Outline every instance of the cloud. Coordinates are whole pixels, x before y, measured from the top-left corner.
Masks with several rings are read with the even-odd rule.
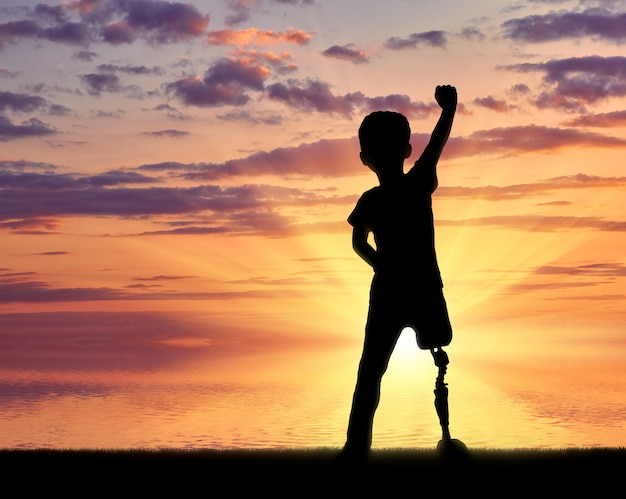
[[[353,48],[352,45],[343,45],[345,46],[334,45],[323,51],[322,54],[326,57],[349,61],[358,64],[369,63],[369,56],[362,50]]]
[[[620,263],[594,263],[568,267],[548,265],[537,268],[534,272],[537,275],[552,275],[581,276],[599,278],[619,278],[626,277],[626,266]]]
[[[339,114],[347,117],[351,116],[353,109],[352,104],[347,100],[339,96],[335,96],[332,92],[329,85],[318,80],[307,80],[305,81],[289,80],[285,83],[276,83],[268,86],[268,97],[273,100],[279,101],[291,107],[305,111],[313,111],[334,114]]]
[[[132,184],[151,184],[158,181],[139,172],[116,170],[93,176],[28,172],[0,172],[0,222],[2,228],[19,233],[45,233],[58,228],[59,220],[71,216],[151,217],[157,224],[160,216],[190,216],[194,225],[167,222],[167,231],[146,231],[146,233],[209,233],[254,234],[277,236],[289,234],[294,230],[296,220],[277,211],[285,207],[300,209],[353,202],[353,197],[346,198],[298,189],[258,184],[250,184],[224,188],[214,185],[201,185],[191,188],[128,186]]]
[[[529,215],[514,215],[510,216],[497,216],[474,218],[455,220],[439,220],[435,223],[440,226],[476,226],[497,228],[522,230],[532,232],[550,232],[580,230],[590,230],[614,232],[624,232],[626,229],[626,222],[620,221],[607,220],[603,218],[597,217],[553,216]]]
[[[445,49],[447,45],[447,33],[444,31],[429,31],[427,32],[414,33],[405,38],[393,37],[389,38],[385,43],[385,47],[394,50],[417,48],[424,45],[439,48]]]
[[[234,26],[242,23],[248,20],[252,9],[258,2],[258,0],[228,0],[228,8],[232,13],[226,16],[224,23],[228,26]]]
[[[78,185],[86,185],[99,187],[134,184],[149,184],[158,183],[159,180],[147,176],[135,171],[116,170],[109,171],[86,177],[78,178],[76,181]]]
[[[227,161],[223,163],[198,163],[188,164],[172,162],[149,164],[138,167],[138,171],[167,173],[174,176],[180,176],[193,181],[216,181],[224,178],[275,175],[281,177],[296,175],[308,177],[339,177],[366,174],[370,171],[358,161],[359,147],[357,137],[347,139],[322,140],[308,144],[259,152],[246,157]],[[568,147],[626,147],[626,140],[578,130],[545,127],[531,125],[516,127],[491,129],[476,132],[467,137],[451,137],[444,152],[444,158],[468,157],[483,154],[516,154],[549,152]],[[415,151],[423,150],[430,137],[430,133],[412,133],[411,140]]]
[[[149,132],[144,132],[144,135],[146,135],[158,138],[164,138],[162,137],[171,138],[178,138],[190,135],[190,132],[178,130],[170,129],[166,129],[168,130],[164,130]]]
[[[113,45],[132,42],[140,38],[152,44],[171,43],[198,37],[204,34],[209,24],[209,16],[201,14],[194,5],[189,3],[171,2],[159,0],[113,0],[105,2],[79,0],[54,6],[39,4],[30,12],[31,19],[12,21],[0,25],[0,48],[9,43],[16,43],[23,39],[43,40],[58,43],[88,47],[92,43],[103,41]],[[88,51],[81,51],[82,57],[90,57]]]
[[[13,171],[20,172],[32,170],[39,171],[43,170],[50,172],[54,171],[58,167],[55,165],[50,163],[29,161],[25,160],[0,160],[0,175],[4,169],[4,171]]]
[[[163,68],[156,66],[149,68],[144,65],[138,66],[127,65],[123,66],[111,64],[102,64],[97,66],[97,70],[100,72],[111,72],[109,73],[119,72],[132,75],[163,75],[165,72]]]
[[[118,77],[113,74],[92,73],[90,74],[86,74],[80,75],[81,80],[86,84],[88,91],[91,95],[99,95],[103,92],[120,92],[123,88]]]
[[[295,5],[300,5],[305,6],[312,5],[316,2],[313,0],[272,0],[275,2],[281,4],[287,4],[297,6]]]
[[[10,111],[14,113],[29,113],[37,111],[46,112],[50,115],[59,116],[65,116],[70,114],[71,110],[65,106],[51,103],[39,96],[20,93],[15,93],[7,91],[0,91],[0,112]]]
[[[15,43],[24,38],[34,38],[39,34],[40,29],[36,22],[29,20],[23,20],[21,21],[12,21],[0,24],[0,49],[2,49],[6,43]]]
[[[270,30],[262,30],[255,28],[250,28],[243,30],[238,30],[228,29],[210,32],[207,36],[208,42],[214,45],[251,46],[271,46],[283,44],[307,45],[313,35],[302,30],[288,30],[283,32],[279,32]]]
[[[482,98],[474,98],[473,103],[477,105],[494,111],[500,113],[505,113],[509,110],[509,106],[507,105],[506,101],[502,100],[498,100],[491,96],[489,96]]]
[[[123,92],[130,97],[141,98],[142,94],[140,88],[136,85],[123,85],[119,77],[113,73],[91,73],[79,75],[80,78],[87,88],[88,93],[93,96],[99,96],[103,93],[119,93]]]
[[[532,183],[497,186],[491,185],[476,187],[452,186],[440,186],[437,191],[437,197],[459,199],[483,199],[493,201],[503,201],[556,192],[566,190],[575,190],[601,188],[618,189],[626,186],[626,177],[607,177],[591,176],[583,174],[556,177]],[[546,204],[563,204],[563,202],[543,203]]]
[[[100,56],[95,52],[86,50],[82,50],[77,52],[72,55],[72,58],[75,59],[87,62],[91,62],[96,58]]]
[[[38,276],[31,274],[5,273],[0,275],[0,303],[48,303],[71,302],[127,301],[162,300],[229,300],[251,298],[280,298],[292,297],[299,291],[286,289],[276,290],[265,290],[261,289],[234,291],[197,291],[191,292],[169,288],[155,290],[153,286],[113,288],[109,287],[86,287],[64,288],[56,287],[47,281],[35,280]],[[162,278],[159,282],[165,282]]]
[[[613,112],[594,114],[586,114],[564,122],[563,125],[577,127],[597,127],[601,128],[618,127],[626,126],[626,111],[615,111]]]
[[[7,91],[0,91],[0,113],[9,110],[14,112],[27,113],[47,108],[48,104],[46,100],[41,97],[20,93],[15,93]]]
[[[423,119],[431,115],[440,114],[441,108],[434,102],[426,104],[422,102],[413,102],[409,96],[402,94],[391,94],[386,96],[370,97],[365,96],[359,92],[350,94],[347,94],[345,98],[351,103],[355,105],[363,114],[381,110],[391,110],[402,113],[409,119]]]
[[[17,234],[39,235],[50,234],[55,234],[57,229],[61,226],[61,222],[59,219],[42,217],[35,217],[26,219],[5,221],[0,221],[0,229],[4,229]]]
[[[464,28],[458,36],[463,39],[471,41],[480,41],[484,40],[485,36],[478,28],[472,27]]]
[[[591,132],[585,132],[575,129],[557,128],[533,125],[525,126],[503,127],[473,132],[467,138],[459,137],[453,137],[449,141],[444,152],[445,157],[456,157],[471,156],[481,154],[498,154],[513,155],[527,153],[534,153],[549,152],[569,147],[590,147],[613,148],[626,146],[626,139],[607,136]]]
[[[258,152],[244,158],[232,160],[219,164],[204,163],[200,164],[163,163],[144,165],[138,168],[140,171],[169,172],[194,181],[213,181],[240,176],[244,177],[273,175],[283,177],[294,175],[309,177],[338,177],[364,174],[369,171],[359,162],[359,147],[357,138],[350,139],[328,139],[309,144],[302,144],[296,147],[278,148],[268,152]]]
[[[233,57],[250,66],[254,65],[265,66],[269,66],[275,71],[280,74],[286,74],[297,70],[297,64],[294,62],[290,53],[286,51],[278,53],[268,50],[263,51],[255,50],[239,50],[235,52]]]
[[[156,44],[172,43],[202,36],[209,24],[209,16],[201,14],[196,7],[189,3],[170,2],[155,0],[131,0],[115,2],[116,9],[115,13],[120,19],[107,25],[103,30],[102,35],[105,40],[113,44],[125,43],[130,42],[139,37]]]
[[[2,67],[0,67],[0,78],[13,79],[18,77],[19,73],[10,71],[6,68]]]
[[[439,106],[434,102],[427,104],[412,101],[408,95],[394,94],[385,96],[369,97],[360,92],[350,93],[342,96],[334,95],[329,84],[318,80],[299,80],[291,79],[284,83],[276,83],[268,86],[267,93],[268,97],[296,109],[307,112],[316,112],[341,115],[350,119],[356,111],[366,114],[378,110],[393,110],[405,114],[409,119],[416,118],[421,119],[433,114],[441,112]]]
[[[35,118],[32,118],[19,124],[13,124],[11,120],[4,116],[0,115],[0,141],[7,141],[16,139],[49,136],[57,133],[58,132],[45,123]]]
[[[137,277],[132,280],[139,281],[170,281],[175,280],[188,279],[198,277],[196,276],[188,276],[168,275],[156,275],[158,276],[144,277]]]
[[[232,57],[221,59],[210,68],[202,79],[195,77],[187,77],[167,85],[167,92],[172,93],[181,100],[184,104],[202,107],[229,105],[241,106],[248,102],[250,98],[245,91],[252,90],[263,91],[265,79],[271,74],[270,69],[246,58],[238,58]]]
[[[600,9],[590,9],[580,13],[570,12],[555,12],[542,15],[533,15],[522,18],[509,20],[503,23],[504,36],[518,42],[538,43],[555,40],[588,38],[611,41],[619,43],[626,41],[626,13],[616,13]]]
[[[594,104],[599,101],[614,97],[620,98],[626,96],[626,57],[620,56],[607,57],[597,56],[586,56],[554,60],[543,63],[526,63],[506,66],[502,68],[518,72],[544,72],[543,81],[550,89],[543,92],[535,99],[535,105],[539,108],[555,108],[567,111],[585,111],[585,104]]]
[[[276,114],[262,115],[256,116],[244,110],[240,110],[218,115],[217,118],[226,122],[235,122],[237,121],[274,126],[282,123],[283,119],[280,115]]]

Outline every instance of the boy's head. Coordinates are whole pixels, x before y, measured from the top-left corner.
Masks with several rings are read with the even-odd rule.
[[[410,137],[410,127],[407,118],[400,113],[389,111],[376,111],[365,117],[358,131],[361,150],[361,157],[366,164],[371,167],[385,163],[402,161],[411,154]]]

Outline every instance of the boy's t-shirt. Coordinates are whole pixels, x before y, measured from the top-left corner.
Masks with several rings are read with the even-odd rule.
[[[364,227],[372,231],[379,259],[379,266],[376,270],[378,275],[382,274],[391,278],[395,288],[402,293],[403,289],[413,291],[443,286],[435,251],[434,229],[431,191],[416,177],[406,173],[401,182],[393,186],[377,186],[365,192],[358,201],[347,221],[353,226]]]

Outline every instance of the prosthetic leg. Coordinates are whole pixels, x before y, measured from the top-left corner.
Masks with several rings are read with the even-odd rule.
[[[435,364],[438,368],[438,374],[436,379],[434,392],[435,398],[434,404],[442,429],[442,437],[437,446],[437,450],[447,457],[456,456],[467,453],[466,447],[460,440],[451,438],[449,427],[448,389],[444,379],[449,361],[447,353],[440,347],[436,348],[431,348],[431,353],[433,357]]]

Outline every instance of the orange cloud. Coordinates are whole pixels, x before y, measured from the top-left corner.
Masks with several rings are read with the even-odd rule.
[[[248,45],[266,46],[277,45],[285,43],[290,43],[298,45],[306,45],[313,35],[302,30],[288,30],[284,32],[278,32],[270,30],[262,30],[255,28],[250,28],[243,30],[238,30],[228,29],[211,32],[206,36],[209,43],[217,45],[250,46]]]

